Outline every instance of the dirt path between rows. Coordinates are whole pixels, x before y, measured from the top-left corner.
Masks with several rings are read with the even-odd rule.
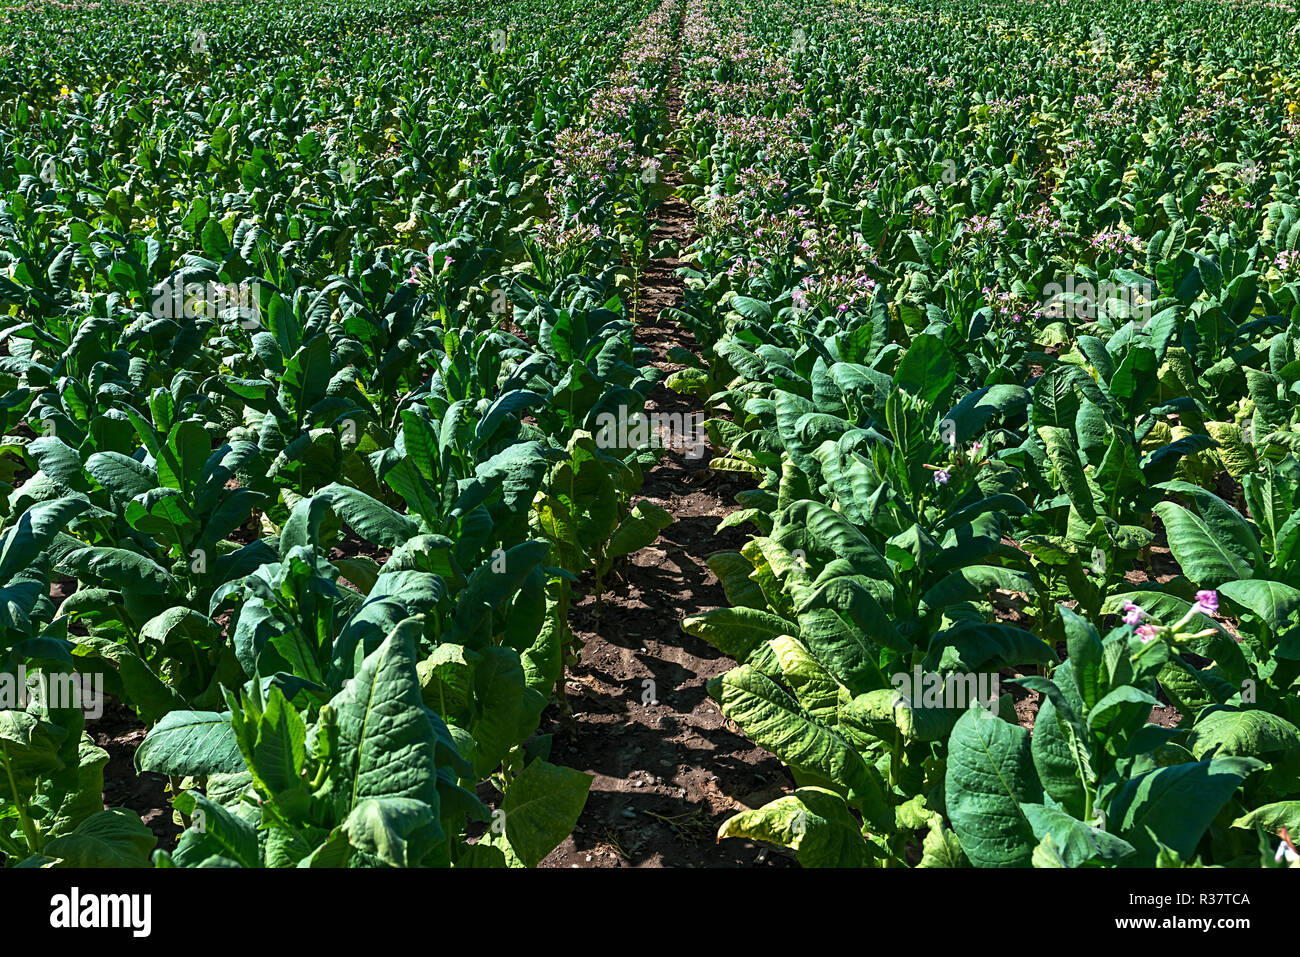
[[[576,604],[570,623],[584,643],[580,663],[571,669],[566,687],[575,722],[568,730],[553,718],[553,761],[597,776],[577,829],[541,865],[553,867],[726,867],[764,862],[783,866],[787,859],[740,840],[715,843],[716,828],[732,813],[773,799],[791,787],[790,777],[778,760],[736,733],[705,690],[706,681],[736,665],[706,643],[680,631],[683,618],[727,604],[723,590],[704,561],[713,551],[738,550],[749,537],[741,528],[714,534],[720,519],[737,508],[733,495],[747,486],[708,469],[712,448],[695,460],[666,440],[664,458],[647,474],[641,497],[667,509],[676,519],[651,546],[633,555],[610,586],[597,620],[593,596]],[[682,306],[683,281],[674,272],[681,264],[675,256],[650,260],[640,278],[636,342],[653,350],[653,364],[669,373],[683,367],[666,359],[675,345],[699,354],[695,337],[659,312],[668,306]],[[680,250],[693,238],[694,212],[675,192],[681,183],[680,154],[672,149],[664,169],[674,195],[655,210],[649,249],[668,239]],[[703,405],[695,397],[678,395],[661,384],[648,397],[646,412],[677,413],[702,423]],[[680,107],[680,64],[674,60],[667,105],[674,129]]]

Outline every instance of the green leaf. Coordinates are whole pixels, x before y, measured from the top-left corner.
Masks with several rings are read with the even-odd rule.
[[[173,801],[175,808],[192,819],[193,824],[182,833],[172,857],[178,867],[211,866],[208,862],[214,857],[224,858],[235,865],[250,868],[261,867],[262,861],[256,827],[222,805],[195,791],[187,790],[176,796]]]
[[[718,697],[724,714],[739,724],[753,741],[774,754],[811,784],[827,788],[847,798],[856,806],[860,806],[869,821],[882,830],[892,827],[892,813],[887,807],[879,774],[844,739],[800,709],[796,702],[767,677],[751,666],[743,665],[723,675],[719,683]]]
[[[1300,749],[1300,729],[1284,718],[1259,709],[1235,710],[1220,708],[1202,712],[1187,739],[1186,746],[1197,758],[1239,756],[1291,755]]]
[[[245,767],[235,733],[231,726],[229,713],[180,710],[168,713],[150,730],[135,753],[135,766],[138,771],[159,773],[178,777],[241,772]]]
[[[725,655],[743,663],[760,644],[777,636],[797,631],[799,626],[776,615],[755,608],[727,608],[723,607],[687,618],[682,623],[683,631],[708,642]]]
[[[1037,431],[1044,443],[1048,457],[1055,471],[1057,479],[1077,513],[1084,522],[1091,524],[1098,516],[1093,494],[1075,448],[1076,444],[1071,434],[1067,429],[1050,426],[1040,426]]]
[[[1030,822],[1036,838],[1041,841],[1049,837],[1066,867],[1078,867],[1092,860],[1117,861],[1136,853],[1128,842],[1105,831],[1078,820],[1061,810],[1038,804],[1024,804],[1020,807]]]
[[[923,841],[922,858],[917,867],[922,868],[969,868],[970,863],[962,848],[960,840],[954,832],[944,826],[940,819],[931,820],[929,831]]]
[[[42,851],[45,856],[59,860],[58,867],[94,868],[142,868],[150,866],[150,855],[157,842],[156,836],[142,822],[136,813],[124,808],[113,808],[98,812],[85,819],[71,832],[49,842]]]
[[[974,708],[961,717],[950,736],[946,780],[946,804],[949,818],[969,860],[976,867],[1029,866],[1036,841],[1033,828],[1021,805],[1041,802],[1042,789],[1035,774],[1030,755],[1030,732],[993,716],[983,709]]]
[[[301,776],[306,760],[306,727],[304,719],[288,701],[279,687],[271,686],[263,710],[256,701],[245,698],[242,709],[236,710],[233,696],[228,697],[232,705],[230,724],[244,760],[254,781],[265,794],[276,795],[291,791],[302,784]]]
[[[538,758],[529,764],[511,783],[501,804],[504,826],[494,841],[523,867],[534,868],[571,833],[585,804],[594,776],[583,772],[551,764]]]
[[[794,849],[803,867],[868,867],[875,857],[870,844],[863,838],[861,827],[840,795],[821,788],[803,787],[760,808],[742,812],[729,818],[718,831],[718,839],[733,837],[765,841]]]
[[[672,524],[673,520],[671,513],[649,501],[643,500],[637,503],[616,529],[606,549],[606,556],[610,559],[635,552],[653,543],[663,529]]]
[[[1252,565],[1216,536],[1201,518],[1173,502],[1161,501],[1152,509],[1164,524],[1171,552],[1187,577],[1197,585],[1208,588],[1215,588],[1226,582],[1254,576]]]
[[[1283,636],[1295,623],[1296,610],[1300,608],[1300,590],[1282,583],[1250,578],[1224,582],[1218,588],[1220,595],[1245,608],[1258,617],[1274,635]]]
[[[354,678],[330,702],[337,715],[339,734],[337,762],[330,775],[330,795],[345,815],[366,798],[413,798],[432,806],[436,815],[438,807],[435,719],[423,705],[417,672],[416,644],[423,630],[420,618],[409,618],[400,623],[364,662]]]
[[[1262,766],[1261,762],[1247,758],[1217,758],[1193,763],[1184,763],[1155,769],[1138,775],[1124,782],[1108,804],[1109,825],[1135,847],[1138,856],[1132,863],[1147,867],[1155,865],[1158,852],[1157,841],[1186,859],[1191,858],[1202,835],[1248,774]]]
[[[1275,834],[1284,827],[1293,834],[1300,834],[1300,800],[1288,800],[1265,805],[1235,819],[1231,827],[1249,829],[1261,828],[1271,835]]]
[[[352,810],[342,827],[349,844],[358,854],[352,858],[352,864],[374,864],[395,867],[414,867],[420,865],[444,835],[433,808],[421,801],[408,798],[363,799]]]
[[[913,340],[895,371],[893,386],[915,396],[928,406],[944,405],[956,381],[956,363],[950,351],[939,337],[931,334],[921,334]]]
[[[419,524],[358,490],[334,483],[323,488],[321,493],[329,495],[330,506],[362,539],[387,548],[396,549],[420,531]]]

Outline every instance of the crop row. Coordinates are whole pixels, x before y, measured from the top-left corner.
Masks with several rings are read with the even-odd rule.
[[[1287,835],[1300,826],[1300,652],[1299,537],[1300,234],[1296,192],[1297,86],[1289,70],[1297,14],[1279,4],[871,2],[807,3],[689,0],[684,28],[682,134],[700,235],[688,258],[686,303],[672,314],[707,345],[707,361],[674,374],[668,384],[708,403],[715,466],[752,477],[728,523],[752,527],[747,545],[709,559],[731,602],[684,625],[739,662],[710,687],[725,713],[792,770],[795,792],[730,819],[719,833],[788,845],[805,866],[1254,866],[1298,859]]]
[[[585,802],[591,776],[548,762],[550,737],[536,732],[575,646],[566,617],[575,588],[595,587],[618,557],[651,542],[670,517],[636,497],[649,451],[598,439],[596,423],[634,416],[656,379],[633,344],[630,302],[647,237],[646,209],[666,192],[658,172],[675,3],[491,3],[471,11],[436,3],[89,4],[52,19],[37,5],[11,10],[0,35],[0,341],[4,533],[0,533],[0,671],[23,700],[0,702],[0,844],[7,864],[102,866],[534,866],[570,832]],[[85,734],[83,709],[68,688],[113,694],[148,726],[135,766],[169,776],[181,838],[166,852],[132,810],[100,808],[106,753]]]

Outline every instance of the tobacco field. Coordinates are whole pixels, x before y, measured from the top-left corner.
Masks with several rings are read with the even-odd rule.
[[[1300,867],[1300,179],[1300,10],[1285,0],[220,0],[0,0],[0,853],[5,867]]]

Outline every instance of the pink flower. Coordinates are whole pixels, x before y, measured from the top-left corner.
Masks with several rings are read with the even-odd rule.
[[[1155,638],[1157,633],[1155,627],[1149,624],[1139,625],[1136,631],[1137,636],[1141,639],[1143,643],[1148,643]]]
[[[1194,610],[1203,614],[1210,615],[1216,614],[1219,608],[1217,592],[1213,590],[1199,590],[1196,594],[1197,601],[1194,606]]]
[[[1126,624],[1132,626],[1139,625],[1146,613],[1138,606],[1130,601],[1125,601],[1123,608],[1125,613],[1123,619]]]

